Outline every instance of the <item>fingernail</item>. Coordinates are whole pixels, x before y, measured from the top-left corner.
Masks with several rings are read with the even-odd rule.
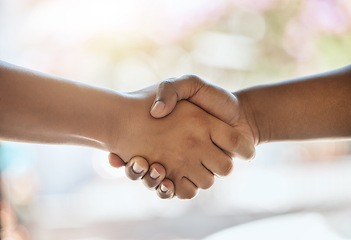
[[[135,162],[132,167],[133,171],[138,174],[142,173],[144,169],[136,162]]]
[[[168,189],[165,185],[161,184],[160,188],[163,193],[165,193],[169,190]]]
[[[161,113],[164,109],[165,107],[165,103],[161,101],[157,101],[154,105],[151,111],[151,113],[156,114],[156,115]]]
[[[154,179],[157,179],[160,175],[156,169],[154,168],[153,168],[150,173],[150,177]]]

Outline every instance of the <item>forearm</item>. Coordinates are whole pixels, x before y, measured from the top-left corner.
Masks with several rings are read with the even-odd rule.
[[[11,141],[20,141],[40,143],[69,144],[74,144],[94,147],[107,150],[107,144],[109,141],[107,132],[109,127],[112,127],[112,119],[110,119],[110,113],[118,109],[120,101],[123,97],[115,92],[78,83],[28,70],[2,62],[0,62],[0,139]],[[118,121],[113,124],[119,124]]]
[[[341,69],[317,75],[310,76],[279,83],[274,85],[260,86],[240,91],[236,94],[242,103],[251,126],[253,126],[253,131],[257,137],[257,143],[272,141],[313,139],[328,138],[343,138],[351,136],[351,65]]]

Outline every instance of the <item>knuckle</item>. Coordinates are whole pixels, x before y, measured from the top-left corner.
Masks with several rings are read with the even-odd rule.
[[[249,160],[254,158],[256,154],[255,151],[254,147],[252,147],[252,148],[247,151],[247,153],[242,157],[246,160]]]
[[[167,80],[163,80],[159,85],[159,89],[163,90],[163,89],[171,87],[173,87],[173,80],[171,79],[165,79]]]
[[[191,81],[196,86],[199,88],[201,88],[201,87],[206,85],[206,81],[205,81],[201,78],[198,76],[194,74],[185,74],[187,75],[183,75],[180,79]]]
[[[224,161],[221,167],[220,175],[223,176],[227,176],[232,172],[233,168],[233,161],[231,160],[228,160]]]
[[[202,184],[201,182],[200,188],[203,189],[209,189],[214,183],[214,177],[212,176],[208,178],[207,177],[206,182],[205,180]]]
[[[240,138],[238,134],[234,132],[235,133],[231,133],[230,135],[230,139],[229,140],[231,144],[232,148],[232,150],[234,153],[237,148],[238,148],[239,144]]]
[[[177,193],[178,198],[181,199],[191,199],[195,197],[196,195],[196,191],[184,191],[186,192]]]
[[[192,74],[186,74],[181,77],[181,78],[193,80],[194,82],[194,80],[197,81],[201,80],[200,77],[196,76],[198,75]]]

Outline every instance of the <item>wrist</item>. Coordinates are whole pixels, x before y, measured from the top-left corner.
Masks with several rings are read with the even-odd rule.
[[[89,93],[87,93],[88,98],[84,105],[85,105],[81,112],[76,115],[85,114],[85,120],[79,124],[78,129],[81,130],[77,133],[79,140],[78,144],[96,148],[103,150],[112,152],[112,151],[117,144],[121,130],[125,124],[124,119],[128,117],[124,115],[128,112],[124,110],[126,96],[111,90],[92,88]]]
[[[118,147],[122,137],[128,133],[129,125],[132,120],[130,110],[133,108],[131,100],[126,94],[119,93],[112,91],[107,93],[102,108],[101,115],[95,117],[98,117],[97,124],[97,130],[94,138],[102,144],[104,150],[118,154],[120,149]]]
[[[262,127],[260,126],[260,122],[257,115],[257,111],[255,110],[255,106],[252,102],[252,100],[250,95],[246,90],[242,90],[240,91],[232,93],[237,97],[240,107],[240,118],[242,118],[238,121],[242,121],[246,122],[249,126],[251,130],[254,140],[254,144],[257,145],[265,141],[262,134]]]
[[[153,119],[149,111],[155,96],[154,89],[147,90],[130,93],[115,93],[110,96],[110,101],[108,99],[109,109],[105,118],[106,123],[103,129],[104,134],[102,134],[102,141],[106,147],[106,150],[114,153],[121,157],[126,162],[128,162],[130,158],[130,151],[125,151],[135,144],[135,137],[139,136],[145,128],[145,120],[149,119]]]

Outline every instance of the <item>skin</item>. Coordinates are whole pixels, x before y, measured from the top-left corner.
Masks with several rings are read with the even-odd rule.
[[[351,135],[351,65],[328,72],[299,78],[274,84],[258,86],[231,93],[219,87],[209,83],[194,75],[187,75],[177,78],[165,80],[159,86],[156,97],[151,109],[151,115],[156,118],[161,118],[170,114],[178,101],[185,99],[195,104],[218,118],[234,127],[239,133],[237,139],[238,145],[256,145],[268,142],[325,139],[348,139]],[[167,185],[172,189],[171,183]],[[139,161],[146,161],[144,158]]]
[[[134,156],[142,156],[148,159],[152,159],[151,163],[161,163],[167,170],[166,176],[174,182],[176,195],[180,198],[191,198],[195,196],[198,188],[206,189],[213,185],[214,175],[225,176],[229,174],[232,168],[232,159],[216,146],[220,146],[227,151],[230,151],[231,146],[236,143],[229,143],[232,134],[237,134],[230,126],[215,118],[187,101],[180,102],[174,110],[172,116],[156,120],[149,115],[149,107],[152,103],[154,96],[150,93],[154,91],[152,87],[138,92],[132,93],[133,99],[132,109],[126,110],[124,118],[131,127],[127,128],[123,127],[116,131],[123,137],[114,145],[118,147],[117,151],[122,159],[130,159]],[[218,134],[219,131],[224,134]]]
[[[229,174],[233,166],[231,156],[235,151],[247,154],[246,148],[237,141],[241,136],[237,130],[187,101],[180,101],[174,109],[172,114],[166,118],[156,119],[150,115],[149,110],[155,97],[157,85],[135,92],[123,94],[115,91],[95,87],[44,74],[15,66],[4,62],[0,62],[0,139],[7,141],[17,141],[37,143],[66,144],[82,145],[96,148],[114,153],[109,162],[116,166],[127,163],[127,175],[136,178],[143,176],[148,187],[154,187],[159,185],[161,180],[166,189],[159,187],[158,193],[162,197],[170,197],[175,193],[180,199],[189,199],[196,195],[198,188],[207,189],[213,184],[215,175],[224,176]],[[146,158],[158,172],[138,170],[137,166],[140,160]],[[124,158],[124,163],[117,162]],[[145,162],[140,164],[142,170]]]

